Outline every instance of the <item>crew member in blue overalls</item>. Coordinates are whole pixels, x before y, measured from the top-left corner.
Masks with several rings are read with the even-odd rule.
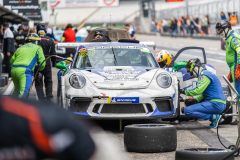
[[[200,119],[209,120],[211,121],[210,128],[213,128],[217,127],[220,118],[220,114],[225,110],[226,106],[226,100],[223,92],[221,83],[219,79],[216,75],[216,74],[206,68],[209,68],[209,66],[202,65],[199,59],[192,59],[187,62],[186,68],[187,72],[192,76],[196,78],[199,77],[198,82],[196,87],[192,89],[180,89],[180,93],[184,94],[188,96],[198,96],[195,98],[191,97],[187,97],[189,101],[193,101],[195,104],[188,106],[184,111],[186,116],[187,116],[194,119]]]

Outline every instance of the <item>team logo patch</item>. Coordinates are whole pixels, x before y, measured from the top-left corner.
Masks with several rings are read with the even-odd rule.
[[[109,97],[108,99],[108,103],[139,103],[139,97]]]
[[[234,43],[238,42],[238,40],[236,39],[234,39],[233,42]]]
[[[201,80],[204,80],[204,77],[201,77]]]

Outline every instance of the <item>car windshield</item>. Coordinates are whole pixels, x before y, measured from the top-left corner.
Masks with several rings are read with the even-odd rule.
[[[97,67],[112,66],[135,66],[154,67],[158,67],[156,62],[149,49],[147,48],[138,48],[134,46],[132,46],[112,47],[106,46],[108,47],[102,47],[86,48],[80,49],[78,53],[78,57],[76,63],[74,64],[74,68]]]

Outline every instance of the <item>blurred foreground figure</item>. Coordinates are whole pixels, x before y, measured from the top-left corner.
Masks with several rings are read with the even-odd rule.
[[[0,97],[0,160],[27,160],[42,159],[73,160],[123,160],[128,157],[124,158],[118,148],[108,137],[104,131],[97,127],[91,124],[85,125],[79,120],[78,120],[70,113],[58,107],[50,106],[47,102],[42,103],[24,100],[19,100],[8,97]]]
[[[94,143],[88,132],[86,130],[81,123],[76,120],[68,113],[56,107],[50,107],[45,103],[40,104],[39,103],[28,103],[7,97],[2,97],[0,100],[0,143],[0,160],[17,160],[15,159],[27,160],[50,158],[76,160],[86,160],[90,158],[94,151]]]

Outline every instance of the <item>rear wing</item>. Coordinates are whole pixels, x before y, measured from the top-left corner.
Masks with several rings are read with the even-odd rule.
[[[105,44],[110,43],[122,43],[120,42],[84,42],[80,43],[57,43],[56,46],[57,50],[59,48],[76,48],[80,46],[86,44],[84,45],[89,44],[96,44],[101,43]],[[156,49],[156,45],[155,42],[151,42],[152,41],[148,42],[141,42],[139,43],[149,47],[153,47],[154,51]]]

